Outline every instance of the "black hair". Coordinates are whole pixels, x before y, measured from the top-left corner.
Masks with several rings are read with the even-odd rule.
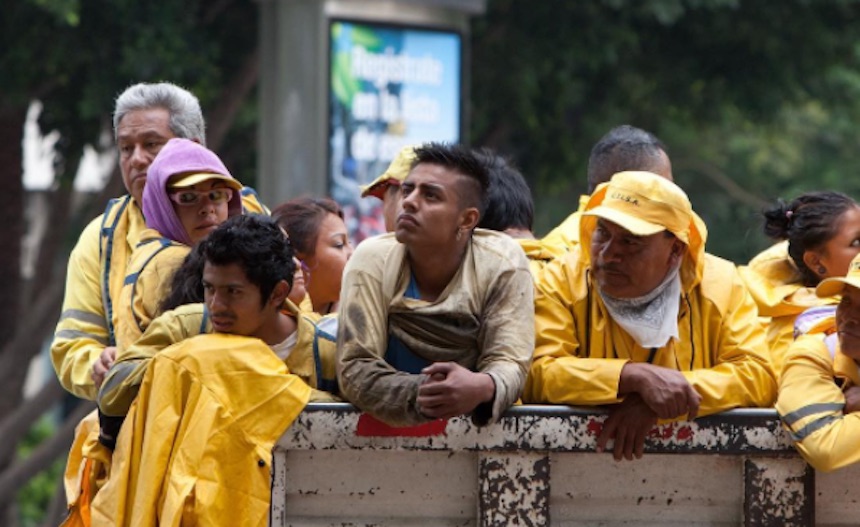
[[[204,293],[202,283],[202,277],[204,262],[201,245],[197,244],[192,249],[175,272],[171,280],[171,288],[167,295],[162,301],[159,307],[161,313],[174,309],[182,305],[194,303],[200,303],[204,301]]]
[[[498,231],[504,231],[510,228],[532,230],[534,214],[534,206],[531,191],[525,179],[516,167],[507,159],[486,148],[474,152],[487,169],[489,184],[485,197],[483,213],[477,227]]]
[[[810,287],[817,285],[821,278],[817,273],[806,265],[803,259],[804,252],[817,249],[838,234],[840,227],[840,217],[848,210],[859,205],[847,195],[834,191],[816,191],[803,194],[788,203],[780,199],[774,206],[763,211],[764,219],[764,234],[775,240],[789,240],[788,251],[790,257],[802,274],[804,285]]]
[[[487,169],[475,153],[465,146],[454,144],[431,142],[415,148],[416,160],[412,163],[412,168],[422,163],[440,165],[463,176],[472,183],[465,187],[463,192],[459,193],[460,203],[465,207],[475,207],[483,215],[483,206],[489,183]]]
[[[243,269],[249,281],[259,287],[262,305],[265,305],[278,282],[285,280],[292,289],[295,268],[293,250],[287,237],[275,220],[270,217],[256,214],[232,216],[200,242],[202,256],[205,263],[216,266],[239,264]]]
[[[614,174],[628,170],[657,171],[663,164],[663,154],[668,155],[665,145],[654,135],[644,130],[626,124],[614,128],[601,138],[592,148],[588,162],[587,175],[589,194],[593,193],[599,184],[609,181]]]

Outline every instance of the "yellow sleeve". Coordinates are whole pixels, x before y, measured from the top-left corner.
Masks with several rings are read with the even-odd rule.
[[[130,347],[118,349],[116,361],[109,371],[98,393],[98,404],[103,413],[110,416],[118,416],[125,415],[136,397],[145,372],[152,358],[167,347],[200,333],[204,322],[203,304],[191,304],[167,312],[153,320],[144,333]]]
[[[617,394],[621,371],[628,361],[624,359],[596,358],[582,358],[588,351],[581,349],[576,330],[578,324],[587,325],[588,301],[575,306],[575,294],[572,288],[577,287],[576,280],[585,280],[584,276],[577,276],[575,269],[576,250],[567,256],[555,260],[545,267],[538,279],[535,301],[535,353],[523,398],[524,402],[581,405],[597,405],[615,403],[619,401]],[[583,289],[588,285],[583,283]]]
[[[770,407],[776,399],[776,377],[770,364],[769,353],[764,337],[764,329],[758,321],[756,306],[732,264],[730,274],[720,281],[723,287],[731,287],[726,306],[722,309],[712,308],[708,310],[707,319],[700,322],[709,336],[707,344],[715,358],[711,367],[705,367],[683,372],[684,376],[702,397],[699,414],[703,416],[738,407]]]
[[[95,400],[96,389],[91,377],[92,366],[109,343],[109,333],[102,300],[102,285],[100,281],[99,238],[102,216],[98,216],[84,229],[69,259],[63,307],[51,347],[51,360],[60,382],[65,389],[82,399]]]
[[[823,335],[808,335],[800,338],[789,349],[781,376],[776,409],[784,425],[790,432],[796,448],[807,462],[817,470],[831,471],[860,461],[860,449],[856,448],[860,440],[860,413],[843,414],[845,399],[840,388],[835,384],[832,361],[823,340]]]

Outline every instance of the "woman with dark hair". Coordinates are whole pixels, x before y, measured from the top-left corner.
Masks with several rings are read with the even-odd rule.
[[[817,191],[803,194],[788,203],[781,200],[764,212],[764,232],[771,238],[780,242],[757,256],[745,267],[740,267],[740,273],[758,306],[760,316],[770,318],[767,337],[775,373],[780,374],[785,354],[795,335],[795,326],[801,334],[808,322],[813,323],[821,317],[831,315],[837,299],[830,297],[820,298],[815,295],[815,288],[822,279],[845,276],[851,261],[860,251],[860,206],[850,197],[836,191]],[[798,316],[809,310],[802,318]]]
[[[341,209],[333,200],[326,198],[305,198],[289,200],[274,209],[272,215],[278,223],[287,233],[303,271],[305,288],[312,304],[312,310],[321,314],[336,312],[341,288],[341,281],[345,264],[352,254],[353,250],[349,240]]]

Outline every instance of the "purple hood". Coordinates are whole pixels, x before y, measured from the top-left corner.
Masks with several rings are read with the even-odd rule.
[[[191,247],[192,242],[174,209],[174,205],[167,192],[167,183],[170,177],[177,174],[191,172],[215,173],[234,179],[216,154],[199,144],[187,139],[174,138],[169,140],[162,148],[148,169],[146,184],[144,188],[142,208],[147,227],[155,229],[163,236]],[[228,217],[242,213],[241,192],[235,192],[228,205]]]

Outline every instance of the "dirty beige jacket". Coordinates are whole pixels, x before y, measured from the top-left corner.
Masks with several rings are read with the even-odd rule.
[[[534,345],[533,284],[526,257],[515,241],[503,234],[477,229],[474,233],[460,269],[436,301],[430,302],[403,297],[411,276],[405,247],[389,234],[367,240],[359,246],[345,268],[339,317],[337,374],[342,393],[359,408],[394,426],[414,425],[428,420],[418,412],[416,401],[418,388],[426,376],[397,371],[384,360],[390,333],[395,336],[415,354],[431,362],[452,361],[472,370],[490,374],[497,388],[492,405],[479,405],[472,413],[473,422],[480,425],[496,421],[507,408],[517,400],[523,387]]]

